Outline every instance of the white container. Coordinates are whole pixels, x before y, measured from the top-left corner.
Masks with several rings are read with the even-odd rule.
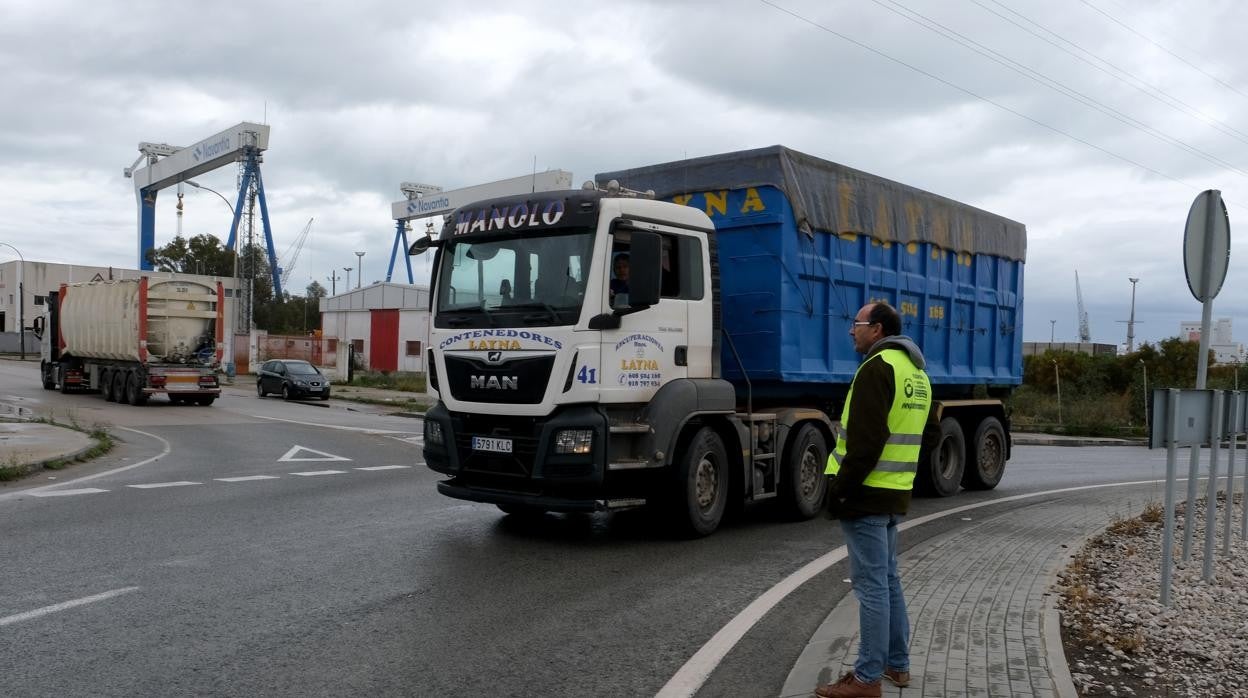
[[[193,360],[197,351],[206,346],[215,348],[219,305],[216,290],[202,283],[177,280],[149,281],[145,279],[95,282],[67,285],[60,299],[60,331],[67,353],[84,358],[160,363],[187,363]],[[146,294],[146,316],[140,317],[143,283],[149,283]],[[139,336],[144,328],[147,336]]]

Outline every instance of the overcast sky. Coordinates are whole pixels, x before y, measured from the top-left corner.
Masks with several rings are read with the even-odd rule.
[[[1232,263],[1212,315],[1234,318],[1237,341],[1248,340],[1248,286],[1236,244],[1237,224],[1248,224],[1248,2],[1226,0],[1185,3],[1144,0],[784,0],[410,3],[372,1],[227,3],[0,0],[0,241],[17,246],[28,260],[137,267],[137,212],[133,181],[122,177],[141,140],[187,146],[243,121],[267,122],[273,130],[262,168],[278,256],[283,256],[310,218],[316,219],[287,285],[297,295],[314,279],[326,287],[364,252],[364,284],[384,279],[395,236],[389,204],[400,199],[399,182],[416,181],[456,188],[553,168],[572,171],[576,184],[603,171],[778,144],[932,191],[1022,222],[1028,227],[1024,340],[1077,340],[1075,273],[1077,268],[1095,342],[1124,343],[1133,277],[1138,277],[1136,343],[1177,335],[1180,320],[1199,320],[1202,308],[1187,289],[1182,260],[1182,231],[1191,202],[1203,189],[1221,189],[1231,219]],[[214,194],[187,189],[182,232],[228,237],[229,210]],[[176,234],[175,195],[170,188],[158,200],[157,245]],[[237,172],[233,165],[196,178],[233,199]],[[416,259],[417,277],[427,276],[427,262]]]

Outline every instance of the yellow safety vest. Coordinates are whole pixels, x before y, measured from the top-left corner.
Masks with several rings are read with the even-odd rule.
[[[929,377],[912,362],[906,350],[889,348],[880,352],[879,357],[891,366],[896,384],[893,402],[886,422],[890,433],[875,467],[864,480],[864,485],[884,489],[907,490],[912,489],[920,453],[922,436],[931,404],[931,391]],[[846,455],[846,436],[849,423],[853,386],[852,382],[841,416],[835,449],[829,457],[825,473],[831,475],[838,474],[841,461]]]

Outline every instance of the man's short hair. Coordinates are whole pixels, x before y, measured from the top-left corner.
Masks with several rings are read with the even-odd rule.
[[[899,315],[895,309],[887,303],[883,302],[878,302],[872,305],[868,318],[870,322],[875,323],[880,325],[884,336],[893,336],[901,334],[901,320]]]

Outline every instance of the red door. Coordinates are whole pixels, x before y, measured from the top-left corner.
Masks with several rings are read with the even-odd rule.
[[[370,369],[378,371],[395,371],[398,367],[398,343],[399,309],[375,309],[371,311],[370,358]]]

